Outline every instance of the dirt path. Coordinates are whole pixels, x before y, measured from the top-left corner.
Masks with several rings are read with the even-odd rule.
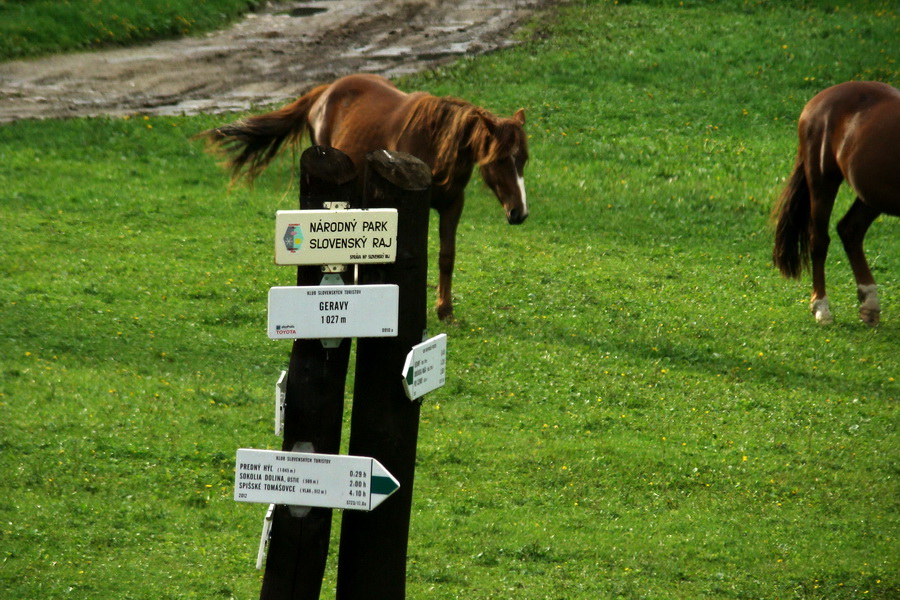
[[[0,123],[21,119],[134,114],[185,114],[235,111],[294,98],[315,84],[354,72],[376,72],[390,77],[432,68],[465,55],[478,54],[506,46],[517,25],[539,10],[560,0],[308,0],[273,4],[228,30],[197,38],[164,42],[143,47],[55,56],[43,59],[0,63]]]

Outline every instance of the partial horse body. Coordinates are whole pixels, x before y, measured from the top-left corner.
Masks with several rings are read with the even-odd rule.
[[[347,154],[359,170],[363,167],[367,153],[382,149],[404,152],[419,158],[431,168],[433,177],[432,206],[439,214],[440,249],[437,312],[440,319],[451,318],[453,313],[451,287],[455,256],[455,238],[464,203],[464,191],[475,164],[479,165],[484,180],[501,202],[509,224],[521,224],[528,215],[523,174],[528,157],[527,140],[523,130],[525,119],[522,108],[510,119],[498,118],[482,108],[454,98],[440,98],[421,92],[408,94],[399,90],[383,77],[358,73],[315,88],[292,103],[278,110],[204,132],[199,135],[231,155],[229,165],[234,181],[245,175],[251,181],[270,163],[285,143],[298,143],[306,133],[313,144],[337,148]]]
[[[875,282],[864,254],[863,241],[869,226],[882,214],[900,216],[900,91],[886,84],[877,82],[847,82],[829,88],[816,95],[802,110],[798,125],[799,145],[796,162],[787,186],[773,212],[776,222],[775,242],[773,260],[784,276],[797,279],[812,258],[813,286],[811,308],[818,323],[827,324],[833,321],[825,288],[825,262],[829,243],[828,226],[837,192],[843,180],[850,185],[857,197],[846,215],[838,222],[837,231],[847,254],[857,285],[861,319],[873,327],[880,321],[880,305]]]

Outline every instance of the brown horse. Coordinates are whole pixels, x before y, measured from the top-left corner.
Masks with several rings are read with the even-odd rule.
[[[829,88],[816,95],[805,107],[799,119],[799,147],[795,166],[787,186],[773,212],[776,222],[773,261],[785,277],[798,278],[812,257],[813,287],[811,309],[818,323],[826,324],[832,321],[825,285],[825,262],[829,243],[828,226],[837,191],[845,179],[857,196],[847,214],[838,222],[837,229],[856,279],[861,319],[874,327],[880,320],[880,306],[875,283],[864,254],[863,241],[868,228],[881,213],[900,216],[900,91],[884,83],[872,82],[847,82]]]
[[[432,169],[433,178],[431,206],[439,213],[440,250],[437,313],[442,320],[453,316],[451,282],[455,259],[456,231],[464,205],[464,191],[475,164],[479,165],[483,178],[504,207],[508,224],[521,224],[528,216],[523,171],[528,158],[527,140],[523,130],[525,119],[522,108],[510,119],[498,118],[482,108],[454,98],[440,98],[421,92],[408,94],[400,91],[383,77],[358,73],[315,88],[292,103],[278,110],[204,132],[198,135],[231,156],[229,163],[233,181],[245,176],[252,181],[275,157],[285,142],[297,144],[306,132],[313,144],[334,147],[349,155],[359,171],[367,153],[381,149],[404,152],[419,158]]]

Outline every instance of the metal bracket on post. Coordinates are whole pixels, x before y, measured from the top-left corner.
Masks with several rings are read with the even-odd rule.
[[[344,285],[342,277],[336,273],[326,273],[322,278],[319,285],[324,286],[333,286]],[[340,344],[343,338],[321,338],[320,340],[323,348],[337,348]],[[345,265],[339,265],[337,266],[345,267]]]
[[[321,266],[321,271],[325,273],[319,285],[343,285],[344,283],[341,277],[335,274],[346,272],[348,265],[340,264],[327,264]],[[349,209],[349,202],[324,202],[322,207],[328,210],[345,210]],[[322,339],[322,344],[324,348],[337,348],[340,344],[342,338],[332,338],[330,339]]]
[[[319,285],[344,285],[343,280],[339,274],[346,271],[348,265],[340,264],[329,264],[320,266],[324,275]],[[333,202],[323,202],[323,208],[327,210],[347,210],[350,206],[349,202],[331,201]],[[324,338],[320,340],[323,348],[337,348],[340,344],[343,338]]]
[[[339,264],[327,264],[321,266],[322,272],[325,273],[342,273],[346,271],[347,265]],[[349,210],[349,202],[323,202],[323,208],[327,210]]]
[[[295,518],[303,518],[310,512],[311,507],[307,506],[288,506],[291,516]],[[315,451],[312,443],[308,442],[296,442],[290,451],[295,452],[302,452],[309,453]]]

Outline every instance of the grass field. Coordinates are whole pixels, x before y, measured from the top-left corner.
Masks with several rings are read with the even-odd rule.
[[[225,25],[247,10],[259,4],[256,0],[110,0],[0,0],[0,60],[37,56],[57,52],[92,49],[198,34]]]
[[[699,1],[576,1],[529,25],[520,47],[400,81],[401,87],[463,97],[502,115],[526,107],[532,159],[526,172],[531,218],[511,229],[483,184],[473,181],[460,230],[453,324],[429,316],[429,334],[449,334],[449,383],[427,397],[422,410],[408,572],[409,599],[891,599],[900,597],[900,489],[897,457],[900,390],[900,219],[881,217],[865,244],[883,299],[882,325],[872,330],[858,320],[853,276],[837,240],[827,263],[835,324],[820,328],[808,312],[809,280],[783,281],[771,264],[770,209],[794,161],[796,117],[807,99],[826,86],[857,77],[900,84],[900,13],[891,1],[825,2]],[[227,190],[226,176],[189,136],[232,117],[135,118],[21,122],[0,127],[0,357],[0,598],[170,599],[259,597],[261,573],[252,569],[265,507],[233,502],[233,454],[238,447],[279,448],[271,432],[273,383],[287,362],[290,346],[265,337],[267,288],[292,283],[292,269],[271,265],[274,211],[297,207],[290,160],[279,161],[252,189]],[[323,598],[334,598],[334,566],[326,574]],[[853,200],[845,189],[836,214]]]

